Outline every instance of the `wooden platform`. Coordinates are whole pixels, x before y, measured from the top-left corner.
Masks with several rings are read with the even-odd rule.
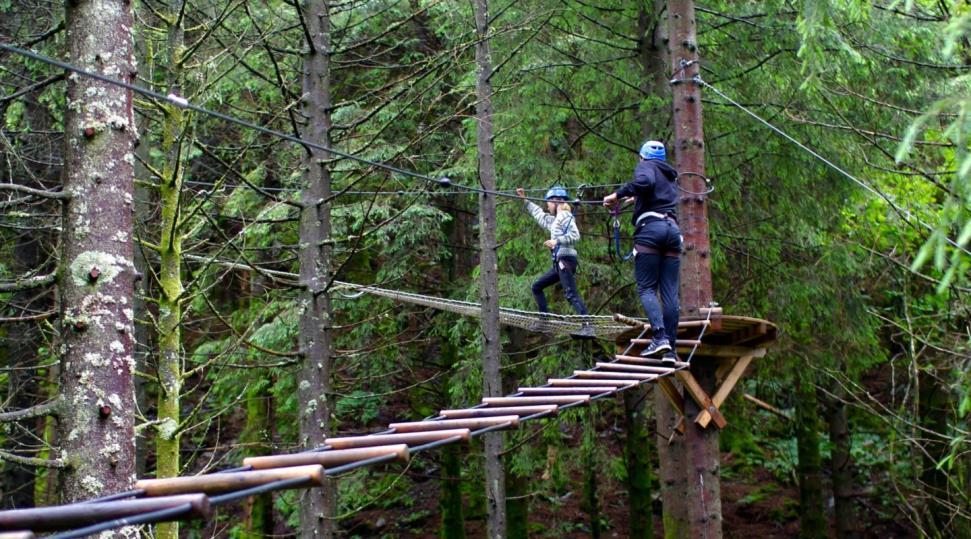
[[[704,329],[700,344],[694,355],[694,359],[717,358],[735,358],[745,355],[755,349],[767,346],[777,339],[778,329],[776,325],[766,320],[750,317],[714,314],[710,318],[710,326]],[[692,351],[693,346],[679,341],[696,341],[705,325],[691,324],[699,319],[681,320],[678,333],[678,354],[684,356]],[[642,328],[633,326],[631,329],[617,336],[615,341],[618,345],[629,343],[641,334]],[[635,355],[640,350],[635,347],[629,355]],[[644,336],[650,338],[650,331]]]
[[[778,329],[776,325],[766,320],[749,317],[725,315],[720,312],[713,312],[709,318],[680,320],[676,349],[680,360],[685,361],[691,358],[691,368],[677,371],[676,377],[678,384],[668,378],[657,380],[658,386],[683,417],[676,428],[684,433],[685,419],[691,419],[703,429],[713,422],[718,428],[724,428],[727,423],[719,409],[754,359],[762,357],[766,354],[766,348],[777,339]],[[632,325],[631,329],[617,336],[615,361],[622,364],[645,364],[655,360],[640,359],[638,355],[650,341],[651,334],[648,324]],[[715,369],[716,386],[710,392],[703,389],[691,372],[697,369]],[[693,400],[701,411],[692,418],[685,418],[684,401],[687,397]]]

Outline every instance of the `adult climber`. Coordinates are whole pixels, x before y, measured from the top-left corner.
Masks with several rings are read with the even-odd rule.
[[[632,220],[634,225],[635,275],[638,294],[653,331],[653,338],[640,355],[644,357],[661,357],[666,364],[678,361],[674,348],[679,320],[679,274],[683,240],[677,219],[679,195],[676,170],[667,164],[665,147],[661,142],[650,140],[643,144],[639,152],[640,159],[634,170],[633,180],[603,199],[603,205],[610,208],[622,201],[634,200]]]
[[[589,313],[577,290],[575,276],[579,263],[575,246],[580,239],[580,233],[568,201],[568,194],[565,188],[557,186],[549,189],[544,197],[546,211],[527,199],[523,188],[517,188],[516,192],[524,200],[526,209],[542,228],[549,231],[550,239],[544,242],[544,246],[549,249],[552,261],[552,267],[532,284],[531,290],[540,312],[545,313],[549,312],[544,290],[549,287],[558,284],[562,287],[566,298],[578,315],[585,315]],[[592,326],[585,325],[577,332],[577,336],[593,336]]]

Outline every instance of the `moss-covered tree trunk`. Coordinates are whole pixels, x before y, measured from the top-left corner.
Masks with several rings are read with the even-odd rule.
[[[850,450],[850,433],[846,406],[841,397],[842,393],[838,388],[836,397],[829,400],[827,408],[827,416],[830,439],[832,446],[830,468],[834,505],[836,535],[838,539],[848,539],[856,536],[856,523],[853,497],[853,474]]]
[[[133,310],[133,149],[135,134],[131,91],[75,75],[68,76],[64,128],[65,150],[62,189],[73,197],[65,204],[58,285],[60,301],[61,384],[64,400],[58,437],[68,468],[60,474],[62,501],[71,502],[131,488],[134,474]],[[66,3],[67,61],[82,68],[132,82],[136,72],[133,52],[131,3],[124,0],[79,0]],[[130,528],[115,535],[131,535]]]
[[[826,522],[823,505],[823,490],[821,470],[821,460],[819,444],[817,402],[814,385],[811,379],[801,379],[797,381],[795,424],[798,456],[797,470],[799,479],[800,499],[800,537],[813,538],[826,536]]]
[[[164,108],[161,148],[164,158],[159,190],[160,212],[158,290],[158,376],[159,386],[156,449],[156,478],[176,477],[180,474],[181,402],[183,379],[182,337],[181,332],[183,283],[181,274],[183,234],[181,216],[181,196],[189,142],[188,118],[181,108],[168,103]],[[165,20],[167,25],[167,48],[166,83],[169,92],[175,95],[182,95],[182,63],[185,46],[182,18],[184,0],[171,0]],[[159,539],[178,539],[179,522],[157,524],[156,535]]]
[[[302,289],[299,345],[304,356],[298,383],[300,442],[304,448],[321,446],[331,429],[331,378],[333,366],[332,333],[332,309],[327,286],[331,277],[332,251],[328,243],[331,235],[331,210],[330,205],[331,181],[328,166],[329,155],[325,151],[307,148],[304,165],[304,188],[301,199],[299,278]],[[330,147],[330,115],[331,99],[330,78],[331,32],[328,0],[306,0],[301,7],[308,38],[303,64],[302,92],[304,124],[302,137],[324,147]],[[303,495],[300,511],[300,536],[306,539],[329,538],[334,536],[336,508],[336,487],[329,480],[323,488],[307,490]]]

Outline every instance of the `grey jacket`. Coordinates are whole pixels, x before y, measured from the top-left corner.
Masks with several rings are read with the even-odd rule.
[[[580,240],[580,233],[572,213],[568,211],[559,211],[556,216],[550,215],[537,205],[527,200],[525,204],[526,209],[542,228],[550,232],[550,239],[556,241],[558,246],[554,249],[556,259],[566,256],[577,257],[578,253],[575,248],[576,243]]]

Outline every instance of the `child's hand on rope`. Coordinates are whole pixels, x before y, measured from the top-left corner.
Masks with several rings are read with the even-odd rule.
[[[616,204],[618,200],[617,193],[613,193],[603,198],[603,206],[610,208]]]
[[[544,244],[548,249],[553,250],[557,245],[557,241],[552,239],[544,242]]]
[[[526,198],[526,194],[524,189],[520,187],[516,189],[516,192],[519,197],[524,199]]]

